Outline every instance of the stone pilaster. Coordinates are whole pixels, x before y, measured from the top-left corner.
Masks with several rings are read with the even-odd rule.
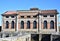
[[[57,32],[59,33],[58,21],[58,14],[57,17]]]

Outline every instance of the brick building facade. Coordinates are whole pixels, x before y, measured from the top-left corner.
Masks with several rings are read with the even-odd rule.
[[[8,32],[9,35],[9,32],[25,32],[33,34],[37,33],[35,34],[41,34],[39,33],[44,34],[50,34],[55,33],[59,31],[57,25],[57,14],[58,14],[57,10],[41,10],[37,8],[30,8],[30,10],[23,10],[11,11],[7,11],[3,14],[2,15],[2,23],[3,21],[2,26],[2,31],[4,32]]]

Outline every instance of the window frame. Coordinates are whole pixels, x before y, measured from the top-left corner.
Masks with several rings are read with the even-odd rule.
[[[21,16],[21,18],[24,18],[24,16]]]
[[[27,16],[27,18],[31,18],[31,16]]]
[[[37,18],[37,16],[33,16],[33,18]]]
[[[47,15],[43,15],[43,17],[47,17]]]
[[[21,29],[24,29],[24,21],[21,21]],[[22,23],[23,23],[23,24],[22,25]]]
[[[6,16],[6,18],[9,18],[9,16]]]
[[[50,29],[54,29],[54,21],[52,19],[50,22]]]
[[[47,21],[45,19],[44,24],[44,29],[47,29]]]
[[[11,16],[11,18],[14,18],[14,16]]]
[[[9,23],[10,22],[6,21],[6,29],[10,28],[9,27]]]
[[[33,29],[36,29],[37,27],[37,22],[35,21],[33,21]]]
[[[15,24],[13,20],[11,23],[11,28],[14,29],[14,26]]]
[[[27,29],[30,29],[30,21],[27,21]]]
[[[50,15],[50,17],[54,17],[54,15]]]

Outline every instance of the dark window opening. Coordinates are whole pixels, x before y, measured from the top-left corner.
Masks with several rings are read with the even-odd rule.
[[[31,34],[31,41],[39,41],[39,34]]]
[[[60,36],[56,37],[57,38],[53,37],[52,41],[60,41]]]
[[[0,25],[0,33],[2,31],[2,27]]]
[[[47,15],[43,15],[43,17],[47,17]]]
[[[30,18],[32,16],[27,16],[27,18]]]
[[[32,16],[35,18],[37,18],[37,16]]]
[[[33,28],[36,29],[37,27],[37,22],[35,20],[33,23]]]
[[[30,29],[30,21],[27,21],[27,29]]]
[[[48,28],[47,27],[47,21],[44,21],[44,29]]]
[[[21,29],[24,29],[24,21],[21,21]]]
[[[6,16],[6,18],[9,18],[9,16]]]
[[[48,34],[42,34],[42,38],[41,41],[51,41],[51,37],[50,36],[52,35]]]
[[[6,37],[9,37],[9,34],[7,34]]]
[[[51,21],[50,24],[50,28],[53,29],[54,29],[54,21]]]
[[[24,16],[21,16],[21,18],[24,18]]]
[[[14,16],[10,16],[13,18],[14,18]]]
[[[14,21],[12,21],[11,24],[11,28],[14,28]]]
[[[54,15],[50,15],[50,17],[54,17]]]
[[[10,22],[6,21],[6,28],[9,28],[9,23]]]

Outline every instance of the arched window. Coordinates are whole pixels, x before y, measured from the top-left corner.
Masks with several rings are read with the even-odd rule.
[[[27,21],[27,29],[30,29],[30,21]]]
[[[35,20],[33,23],[33,28],[36,29],[37,27],[37,22]]]
[[[44,21],[44,29],[48,28],[47,27],[47,21]]]
[[[21,21],[21,29],[25,28],[24,27],[24,21]]]
[[[11,28],[14,28],[14,21],[12,21],[11,24]]]
[[[50,24],[50,29],[54,29],[54,21],[51,21]]]
[[[9,23],[10,22],[6,21],[6,28],[9,28]]]

